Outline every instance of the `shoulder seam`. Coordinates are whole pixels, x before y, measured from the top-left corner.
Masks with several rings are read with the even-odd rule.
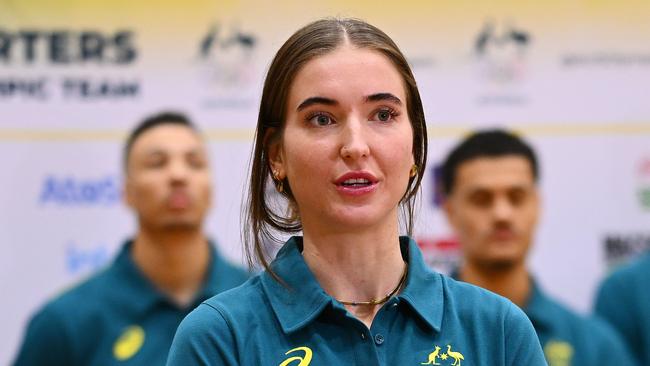
[[[217,312],[219,316],[223,319],[227,326],[229,331],[232,336],[235,349],[234,351],[237,358],[237,363],[241,365],[240,354],[237,348],[237,343],[234,330],[232,326],[225,315],[222,309],[217,305],[213,305],[206,302],[201,303],[207,306]]]
[[[506,312],[504,318],[504,324],[505,334],[505,338],[508,338],[509,336],[509,327],[507,327],[508,321],[508,319],[511,313],[512,309],[512,305],[508,304],[509,305],[506,310]],[[507,341],[506,339],[506,343],[507,345]]]
[[[68,361],[75,362],[74,358],[75,352],[71,349],[72,339],[70,330],[68,324],[64,320],[65,317],[61,315],[58,308],[52,305],[54,303],[49,303],[41,311],[37,316],[47,316],[48,312],[52,320],[57,326],[61,333],[61,337],[65,340],[62,343],[66,349],[64,353]]]

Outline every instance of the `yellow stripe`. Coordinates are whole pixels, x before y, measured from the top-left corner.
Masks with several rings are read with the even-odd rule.
[[[254,137],[255,131],[254,129],[230,129],[223,128],[219,129],[210,129],[205,131],[206,138],[211,141],[252,141]]]
[[[63,141],[67,142],[84,141],[120,141],[126,138],[126,132],[115,130],[94,130],[72,129],[62,129],[58,130],[52,129],[48,130],[10,129],[0,129],[0,140],[5,141],[47,141],[58,142]]]
[[[524,136],[531,137],[572,136],[576,137],[595,136],[603,135],[606,136],[641,136],[650,134],[650,122],[640,122],[636,123],[608,123],[598,124],[576,123],[538,123],[520,124],[510,127],[506,127]],[[429,139],[455,137],[460,137],[468,134],[478,128],[484,128],[471,125],[458,124],[454,126],[450,125],[438,126],[432,126],[427,129]]]
[[[103,141],[112,142],[125,140],[129,131],[123,130],[97,130],[75,129],[0,129],[0,141],[11,142],[11,141],[22,142],[73,142],[96,141]],[[211,129],[204,131],[206,138],[211,141],[252,141],[254,134],[254,129],[223,129]]]
[[[640,122],[636,123],[612,123],[596,124],[576,123],[572,124],[566,123],[546,123],[522,124],[512,127],[513,130],[525,136],[534,137],[569,136],[577,137],[594,136],[641,136],[650,135],[650,122]],[[110,142],[123,141],[129,132],[125,130],[98,130],[76,129],[22,129],[0,128],[0,141],[11,142],[65,142],[106,141]],[[203,131],[209,141],[233,141],[248,142],[252,141],[254,134],[254,129],[238,128],[214,128]],[[427,131],[430,139],[460,137],[469,133],[477,127],[466,124],[446,124],[428,127]]]

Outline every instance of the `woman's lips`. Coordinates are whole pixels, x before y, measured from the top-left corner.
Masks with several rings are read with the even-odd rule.
[[[335,183],[338,191],[346,195],[355,196],[359,196],[368,194],[373,192],[377,189],[378,182],[377,178],[371,173],[363,171],[347,172],[338,178],[333,182]]]
[[[373,192],[376,190],[378,183],[372,183],[365,185],[351,186],[341,185],[337,185],[337,190],[341,193],[352,196],[360,196],[368,194]]]

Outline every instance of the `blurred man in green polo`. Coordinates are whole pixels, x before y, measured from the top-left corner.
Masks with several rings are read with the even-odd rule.
[[[532,242],[540,210],[540,197],[537,184],[539,173],[537,159],[531,147],[515,135],[504,130],[487,130],[473,133],[452,150],[443,165],[442,180],[442,189],[445,196],[444,211],[459,240],[464,261],[453,277],[485,288],[508,298],[523,309],[535,327],[549,366],[591,366],[609,362],[619,365],[634,365],[633,361],[621,340],[610,327],[600,320],[583,318],[546,295],[531,275],[526,265],[526,258]]]
[[[182,319],[202,301],[220,292],[239,285],[247,279],[247,273],[225,261],[204,234],[203,223],[211,204],[212,186],[206,147],[197,129],[186,117],[176,114],[164,113],[145,119],[130,135],[124,148],[124,197],[127,204],[135,213],[139,226],[135,237],[125,243],[114,261],[110,266],[46,304],[31,320],[15,362],[15,366],[138,365],[163,365],[176,328]]]
[[[602,283],[597,296],[595,307],[595,312],[607,321],[619,332],[634,354],[640,365],[650,365],[650,252],[647,252],[637,259],[614,272]]]

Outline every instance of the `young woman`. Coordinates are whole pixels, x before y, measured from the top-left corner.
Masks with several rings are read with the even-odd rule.
[[[393,41],[380,30],[358,19],[325,19],[309,24],[292,35],[276,54],[265,81],[258,120],[248,204],[249,258],[253,256],[267,269],[240,287],[206,301],[185,319],[177,331],[167,365],[272,365],[276,366],[341,365],[546,365],[531,323],[515,305],[500,297],[470,285],[458,283],[428,269],[415,242],[407,236],[399,236],[401,215],[409,234],[413,220],[413,206],[425,168],[427,148],[426,126],[419,93],[408,63]],[[295,233],[302,230],[303,236],[294,236],[286,242],[269,265],[266,244],[273,241],[277,233]],[[271,182],[288,204],[286,210],[266,189]]]

